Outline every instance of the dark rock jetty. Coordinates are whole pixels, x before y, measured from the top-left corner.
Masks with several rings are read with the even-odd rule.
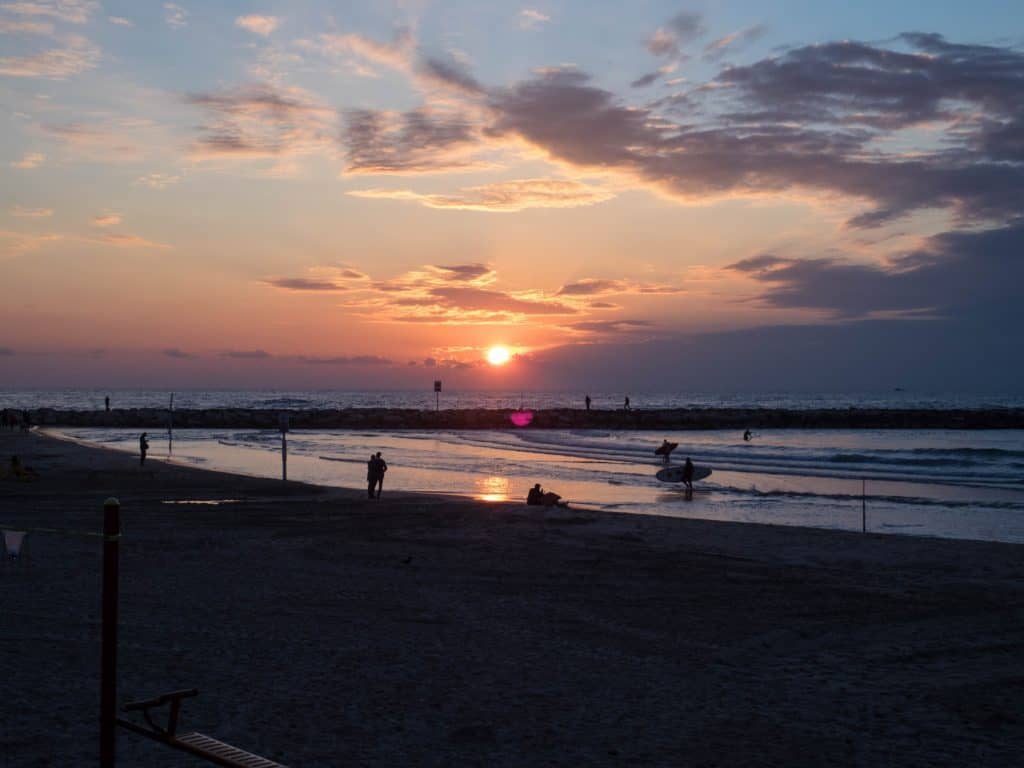
[[[528,429],[669,430],[712,429],[1024,429],[1024,409],[943,410],[925,409],[821,409],[811,410],[709,408],[703,409],[615,410],[550,409],[533,411]],[[173,421],[174,428],[278,429],[280,415],[288,416],[291,429],[496,429],[515,428],[510,417],[517,412],[509,409],[469,409],[436,411],[409,409],[361,408],[312,410],[234,409],[174,410]],[[109,411],[43,409],[30,411],[33,423],[44,426],[160,429],[168,427],[168,409],[118,409]]]

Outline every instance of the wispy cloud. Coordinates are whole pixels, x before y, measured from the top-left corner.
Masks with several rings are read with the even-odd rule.
[[[704,57],[709,60],[717,61],[731,51],[753,42],[763,37],[767,30],[766,25],[758,24],[747,28],[731,33],[717,39],[705,46]]]
[[[519,15],[519,24],[522,29],[532,29],[543,23],[550,21],[550,17],[538,10],[531,8],[525,8],[520,10]]]
[[[187,26],[188,22],[189,12],[177,4],[170,2],[165,2],[163,6],[165,14],[164,19],[166,24],[173,29],[179,29]]]
[[[54,210],[47,208],[30,208],[17,205],[10,210],[11,215],[21,218],[44,218],[52,216]]]
[[[0,3],[0,9],[9,13],[19,15],[52,18],[59,21],[77,24],[84,24],[89,21],[90,16],[98,10],[101,5],[95,0],[36,0],[32,1]]]
[[[64,79],[96,67],[101,57],[100,49],[84,37],[76,35],[68,35],[63,40],[64,46],[21,57],[0,57],[0,74],[15,77],[38,77],[52,79]]]
[[[122,217],[118,214],[114,213],[112,214],[106,214],[95,216],[92,221],[93,226],[100,227],[114,226],[120,224],[122,221]]]
[[[191,360],[198,359],[198,355],[186,352],[178,348],[168,348],[161,351],[163,355],[174,359]]]
[[[54,25],[48,21],[25,20],[17,20],[0,18],[0,34],[9,34],[13,35],[18,34],[52,35],[54,31]]]
[[[258,83],[220,92],[190,94],[186,98],[187,103],[205,110],[212,119],[202,127],[203,134],[191,146],[190,153],[195,158],[214,157],[248,158],[307,154],[318,150],[327,151],[333,146],[333,110],[319,104],[304,89],[279,87],[266,83]]]
[[[257,35],[267,37],[277,29],[281,21],[279,17],[265,15],[251,14],[249,15],[240,16],[235,19],[235,25],[240,28]]]
[[[356,355],[352,356],[305,357],[299,358],[303,363],[315,365],[350,366],[379,366],[394,365],[395,361],[391,359],[384,357],[372,355]]]
[[[220,356],[225,358],[246,360],[265,359],[272,357],[269,353],[261,349],[254,350],[230,350],[220,353]]]
[[[176,184],[181,181],[182,176],[177,174],[171,174],[155,172],[140,177],[136,179],[135,183],[147,186],[154,189],[163,189],[169,186]]]
[[[348,290],[347,286],[328,279],[324,279],[297,277],[268,278],[262,282],[268,285],[290,291],[324,292]]]
[[[108,16],[107,19],[111,24],[122,27],[131,28],[135,26],[131,20],[124,17],[116,16]]]
[[[171,249],[170,245],[149,240],[140,236],[131,234],[111,233],[100,237],[97,241],[106,244],[118,247],[134,248]]]
[[[530,179],[494,183],[470,188],[454,195],[427,194],[406,190],[370,189],[349,191],[349,195],[366,198],[414,201],[429,208],[495,212],[515,212],[533,208],[567,208],[593,205],[610,199],[615,196],[608,191],[573,181],[538,179]]]
[[[41,165],[46,159],[46,155],[41,153],[27,153],[20,159],[10,163],[11,167],[19,169],[32,169]]]
[[[61,240],[61,235],[52,233],[38,234],[29,234],[7,230],[0,230],[0,257],[16,257],[39,249],[51,243]]]
[[[667,21],[664,25],[660,26],[647,40],[647,48],[653,55],[661,57],[680,58],[684,55],[682,45],[695,41],[707,33],[707,29],[701,14],[693,12],[681,12]]]

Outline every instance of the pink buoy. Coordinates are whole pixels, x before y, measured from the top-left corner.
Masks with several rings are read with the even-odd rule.
[[[520,410],[511,413],[509,418],[512,424],[517,427],[526,427],[532,422],[534,413],[528,410]]]

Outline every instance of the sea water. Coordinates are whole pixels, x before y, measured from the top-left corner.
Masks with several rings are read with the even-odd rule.
[[[708,519],[860,530],[865,521],[869,531],[1024,543],[1024,430],[762,430],[747,443],[739,430],[678,431],[514,430],[496,431],[295,431],[288,434],[288,478],[331,486],[364,487],[368,455],[380,450],[389,464],[384,493],[396,490],[465,495],[487,501],[521,501],[535,482],[564,496],[575,508]],[[150,432],[151,456],[224,471],[267,477],[281,477],[281,436],[275,431],[240,430],[179,430],[171,443],[166,432]],[[672,461],[679,464],[687,457],[714,472],[690,497],[678,485],[661,483],[653,476],[663,464],[653,452],[664,438],[680,443]],[[68,437],[133,453],[137,451],[139,430],[66,429]]]

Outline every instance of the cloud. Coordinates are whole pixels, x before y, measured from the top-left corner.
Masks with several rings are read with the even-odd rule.
[[[135,26],[133,22],[125,17],[115,16],[108,16],[107,19],[109,23],[122,27],[131,28]]]
[[[114,226],[120,224],[122,221],[122,217],[118,214],[105,214],[103,215],[95,216],[92,221],[93,226],[100,227]]]
[[[165,2],[163,6],[165,14],[164,19],[166,24],[173,29],[179,29],[187,26],[189,14],[187,10],[176,4],[171,2]]]
[[[468,263],[453,265],[434,265],[430,268],[440,275],[442,279],[460,282],[490,282],[494,276],[494,272],[488,265],[481,263]]]
[[[13,20],[0,18],[0,34],[19,34],[52,35],[54,31],[54,26],[51,22],[28,20]]]
[[[563,296],[586,296],[609,293],[620,293],[626,291],[628,286],[626,281],[620,280],[584,278],[564,285],[558,290],[556,295]]]
[[[291,291],[342,291],[347,290],[347,287],[328,279],[300,278],[275,278],[264,280],[264,283],[275,287]]]
[[[469,188],[456,195],[425,194],[407,190],[371,189],[349,191],[349,195],[366,198],[404,200],[417,202],[429,208],[498,212],[515,212],[533,208],[565,208],[591,205],[611,199],[615,196],[608,191],[573,181],[537,179],[529,179],[495,183]]]
[[[266,83],[257,83],[220,92],[191,94],[186,97],[186,102],[207,112],[211,120],[202,126],[202,136],[191,145],[190,152],[196,158],[220,157],[253,158],[305,154],[330,148],[333,142],[333,129],[327,118],[333,115],[332,111],[314,102],[307,92],[296,87],[285,88]]]
[[[1016,105],[1017,84],[1024,75],[1024,54],[1008,49],[952,45],[930,36],[904,36],[906,43],[927,49],[913,56],[848,42],[803,48],[742,68],[727,68],[713,84],[717,99],[737,101],[745,109],[705,118],[698,124],[672,121],[652,108],[623,106],[613,93],[591,85],[585,72],[560,70],[547,72],[490,95],[492,121],[485,133],[490,138],[518,138],[545,152],[551,159],[587,170],[618,172],[632,184],[641,183],[684,201],[748,195],[828,193],[872,206],[849,221],[852,226],[877,226],[919,209],[945,208],[965,221],[996,221],[1023,211],[1024,170],[1015,141],[1024,114]],[[980,126],[967,121],[942,137],[949,146],[910,155],[877,151],[873,145],[893,127],[903,127],[950,110],[946,104],[971,103],[970,113],[987,114]]]
[[[30,234],[0,229],[0,257],[13,258],[39,249],[51,243],[62,239],[62,236],[54,233]]]
[[[655,324],[646,320],[634,320],[624,319],[622,320],[610,320],[582,321],[563,326],[575,332],[607,335],[616,334],[628,334],[650,329]]]
[[[435,57],[427,57],[420,62],[417,69],[421,80],[425,80],[449,89],[472,95],[482,94],[484,90],[483,86],[457,61]]]
[[[704,58],[711,61],[717,61],[730,52],[756,41],[764,36],[767,31],[767,27],[761,23],[747,28],[731,33],[717,39],[706,45],[704,49]]]
[[[144,185],[154,189],[163,189],[181,181],[182,175],[161,173],[156,172],[144,175],[136,179],[135,183]]]
[[[280,17],[272,16],[251,14],[249,15],[240,16],[235,19],[235,25],[240,28],[263,37],[267,37],[276,30],[280,23]]]
[[[36,0],[34,1],[0,3],[0,10],[17,15],[52,18],[58,21],[77,24],[84,24],[89,21],[90,16],[98,10],[101,5],[95,0]]]
[[[0,75],[16,77],[38,77],[52,79],[64,79],[96,67],[100,59],[100,49],[88,40],[78,35],[69,35],[64,38],[64,47],[51,49],[34,54],[20,57],[0,57]]]
[[[701,14],[693,12],[681,12],[657,29],[647,41],[647,48],[653,55],[661,57],[680,58],[683,54],[681,46],[702,37],[707,31]]]
[[[300,358],[304,363],[318,365],[340,365],[371,366],[394,365],[396,362],[388,358],[372,355],[357,355],[353,356],[313,357],[304,357]]]
[[[29,208],[17,205],[10,210],[11,215],[21,218],[44,218],[52,216],[54,210],[47,208]]]
[[[191,360],[198,359],[198,355],[197,355],[183,351],[177,348],[168,348],[161,351],[164,356],[176,359]]]
[[[248,360],[261,359],[267,359],[273,356],[261,349],[255,350],[230,350],[220,353],[221,357],[232,359]]]
[[[1024,219],[1018,219],[1002,227],[974,232],[949,232],[929,238],[921,249],[889,258],[885,265],[859,263],[832,258],[796,259],[764,254],[732,264],[730,268],[767,287],[758,300],[771,307],[817,309],[839,318],[865,318],[886,313],[909,316],[965,318],[1008,309],[1024,320],[1024,313],[1019,308],[1019,287],[1024,281],[1024,262],[1020,257],[1024,239]]]
[[[479,135],[477,129],[467,116],[441,113],[428,108],[421,108],[403,113],[388,112],[381,110],[350,110],[345,115],[343,140],[347,148],[347,172],[353,174],[397,174],[465,170],[473,166],[471,157],[479,148]]]
[[[356,55],[371,62],[402,71],[409,71],[416,49],[416,41],[409,29],[398,29],[391,43],[382,43],[371,38],[356,34],[323,34],[318,38],[320,50],[325,53]]]
[[[171,249],[171,246],[163,243],[155,242],[133,234],[111,233],[102,236],[95,241],[116,247],[137,248]]]
[[[531,29],[550,21],[549,16],[533,8],[525,8],[520,10],[519,15],[519,24],[522,29]]]
[[[21,159],[10,163],[11,167],[19,169],[32,169],[41,165],[46,159],[46,155],[41,153],[26,153]]]

